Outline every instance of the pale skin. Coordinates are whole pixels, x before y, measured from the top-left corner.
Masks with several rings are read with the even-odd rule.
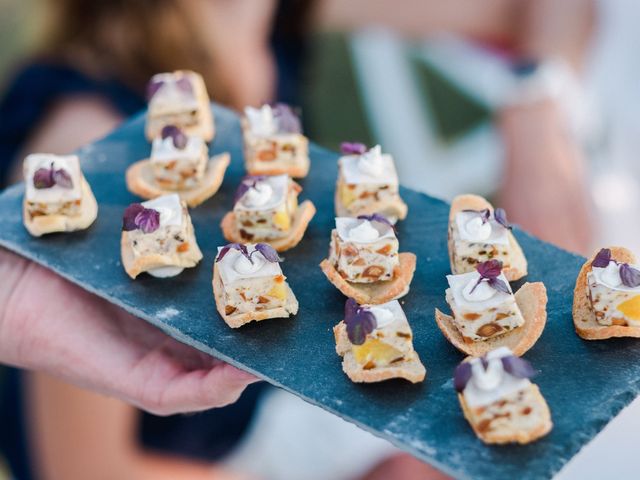
[[[43,479],[83,479],[92,471],[92,478],[132,478],[236,479],[242,477],[209,464],[157,455],[143,450],[134,441],[138,414],[128,403],[158,414],[200,410],[232,403],[255,378],[183,346],[153,328],[37,266],[0,249],[0,278],[8,280],[0,291],[0,305],[6,306],[0,314],[0,361],[38,371],[28,378],[28,414],[35,419],[30,432],[38,469]],[[500,124],[507,144],[508,160],[500,204],[508,209],[511,219],[542,236],[577,249],[588,235],[579,228],[583,217],[574,215],[575,202],[558,209],[558,204],[585,194],[581,177],[571,173],[583,170],[582,159],[570,141],[552,128],[536,127],[541,122],[559,126],[556,106],[544,104],[503,111]],[[316,25],[331,29],[350,29],[380,22],[416,37],[445,29],[479,38],[515,42],[520,1],[508,0],[468,1],[408,0],[408,5],[422,15],[406,15],[391,2],[380,0],[324,0],[316,11]],[[251,0],[217,1],[189,0],[186,4],[201,26],[217,26],[206,30],[221,63],[220,74],[234,77],[233,106],[256,105],[273,97],[275,68],[266,42],[273,0],[262,2],[259,10]],[[123,119],[98,97],[62,99],[35,130],[25,150],[66,153],[107,133]],[[442,478],[436,471],[404,454],[383,462],[365,478]],[[541,196],[561,198],[545,221],[539,210],[526,209],[542,200]],[[558,173],[554,182],[542,179],[545,190],[527,180],[550,170]],[[521,40],[524,51],[544,51],[534,32],[531,40]],[[241,41],[229,43],[230,34]],[[565,225],[567,230],[557,230],[557,225]],[[551,2],[542,2],[548,10]]]

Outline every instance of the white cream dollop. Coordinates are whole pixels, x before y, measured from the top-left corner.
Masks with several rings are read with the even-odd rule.
[[[467,236],[471,241],[480,241],[488,239],[491,235],[492,231],[492,227],[490,221],[483,221],[482,216],[475,216],[470,219],[464,224],[464,229]]]
[[[600,277],[601,282],[607,286],[612,288],[616,288],[622,285],[622,280],[620,274],[620,267],[615,261],[610,261],[607,267],[603,268],[601,272]]]
[[[370,221],[364,219],[360,224],[353,228],[349,230],[349,238],[354,241],[359,242],[370,242],[379,238],[380,234],[376,228],[372,226]]]
[[[184,269],[183,267],[175,266],[166,266],[164,267],[160,267],[153,269],[147,271],[148,274],[157,278],[167,278],[176,276],[181,273]]]
[[[242,275],[249,275],[257,272],[261,270],[266,261],[262,255],[254,255],[249,259],[243,255],[238,255],[233,265],[234,270],[238,273]]]
[[[384,166],[380,144],[375,146],[360,156],[358,162],[358,168],[361,172],[374,177],[379,177],[383,172]]]
[[[496,389],[502,381],[504,372],[501,359],[499,358],[493,358],[488,360],[488,365],[486,371],[481,362],[475,363],[472,366],[472,381],[479,390],[487,391]]]
[[[497,291],[485,281],[481,281],[478,285],[477,277],[474,277],[466,284],[462,291],[463,298],[469,302],[481,302],[489,299],[496,295]]]
[[[253,134],[257,136],[265,137],[273,135],[277,133],[277,126],[271,106],[267,104],[258,109],[249,106],[245,108],[245,114],[249,122]]]
[[[373,307],[369,307],[369,311],[373,313],[376,319],[376,328],[383,328],[394,322],[394,317],[395,319],[393,312],[386,308],[379,306],[375,306]]]
[[[246,207],[253,208],[262,206],[268,203],[271,198],[273,194],[273,189],[268,183],[264,182],[258,182],[255,186],[249,188],[242,198],[242,202]]]

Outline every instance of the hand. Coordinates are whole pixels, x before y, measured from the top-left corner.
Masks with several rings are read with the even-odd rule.
[[[156,328],[72,284],[41,267],[16,256],[0,248],[0,276],[3,280],[0,290],[0,361],[20,367],[48,372],[64,380],[100,393],[117,397],[154,414],[165,415],[182,412],[193,412],[226,405],[235,402],[246,386],[259,379],[172,339]]]
[[[543,239],[571,251],[586,254],[591,246],[592,220],[590,211],[591,203],[586,186],[584,158],[573,140],[568,133],[568,129],[556,105],[550,99],[533,104],[509,108],[501,113],[500,123],[505,147],[506,160],[505,173],[499,193],[498,205],[506,208],[510,220]]]
[[[407,454],[397,454],[383,461],[364,476],[361,480],[384,480],[388,479],[401,480],[445,480],[450,478],[445,474]]]

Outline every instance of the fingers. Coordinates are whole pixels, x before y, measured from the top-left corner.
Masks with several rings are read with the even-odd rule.
[[[151,390],[158,394],[140,398],[138,404],[141,408],[157,415],[168,415],[180,413],[196,412],[225,406],[235,402],[249,384],[260,380],[256,377],[223,362],[209,369],[201,369],[189,371],[181,371],[165,382],[152,386]]]

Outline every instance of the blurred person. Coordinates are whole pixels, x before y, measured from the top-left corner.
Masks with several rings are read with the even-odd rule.
[[[99,137],[144,106],[143,89],[151,74],[185,67],[202,73],[213,99],[237,108],[274,99],[297,104],[306,33],[312,28],[351,30],[379,23],[414,37],[445,31],[516,46],[522,12],[519,0],[453,1],[448,2],[407,0],[401,10],[393,1],[318,1],[186,0],[118,0],[94,3],[88,0],[54,0],[54,31],[41,56],[19,72],[0,107],[0,173],[16,180],[20,158],[32,151],[65,153]],[[32,420],[27,431],[31,453],[29,461],[23,463],[19,478],[32,478],[29,462],[40,477],[72,479],[100,474],[106,478],[236,478],[234,473],[210,463],[226,455],[246,430],[260,395],[259,388],[237,405],[195,417],[173,417],[165,419],[147,415],[140,418],[136,411],[122,403],[78,388],[55,379],[54,375],[148,408],[146,403],[102,384],[85,372],[70,372],[64,360],[86,350],[75,344],[66,346],[67,358],[54,348],[47,359],[32,360],[30,351],[22,351],[23,361],[14,364],[44,370],[29,376],[26,382],[25,416]],[[101,329],[112,331],[113,326],[135,322],[141,336],[154,341],[144,342],[143,354],[165,352],[164,343],[172,343],[160,333],[34,265],[3,252],[2,265],[16,281],[10,295],[12,315],[4,315],[14,326],[15,344],[39,344],[48,316],[41,312],[47,306],[14,300],[39,294],[39,285],[56,285],[70,312],[88,312]],[[372,468],[365,478],[435,478],[440,474],[405,455],[396,455]],[[170,367],[201,371],[202,357],[188,367],[176,366],[175,355],[155,355],[151,368],[171,358]],[[226,399],[231,401],[252,379],[239,375]],[[73,328],[73,314],[63,314],[62,330]],[[32,321],[27,330],[15,328],[26,317]],[[532,201],[532,196],[522,193],[511,201]],[[200,410],[206,403],[185,406],[185,410]],[[129,356],[133,346],[123,341],[124,352]],[[25,303],[36,309],[30,316],[25,314]],[[122,339],[107,338],[106,347]]]

